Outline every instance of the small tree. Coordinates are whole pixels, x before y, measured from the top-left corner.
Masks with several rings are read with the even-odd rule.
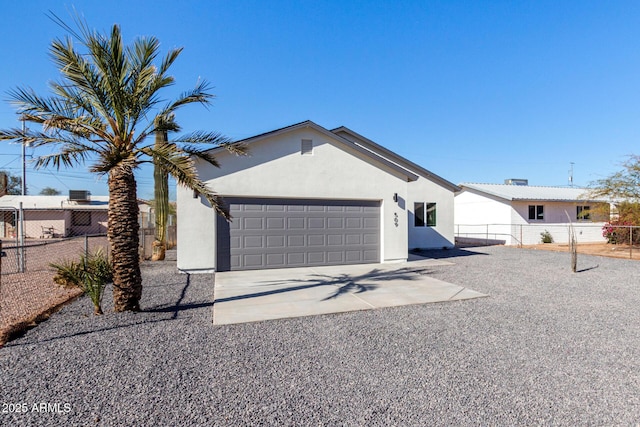
[[[566,210],[565,212],[568,220],[569,244],[569,249],[571,256],[571,269],[574,274],[577,270],[577,239],[573,223],[570,216]]]
[[[60,191],[54,188],[50,187],[45,187],[40,191],[40,195],[45,195],[49,196],[56,195],[60,195],[61,193]]]
[[[5,195],[20,195],[22,192],[22,181],[21,177],[15,176],[5,171],[0,171],[0,196]]]
[[[622,165],[622,169],[605,178],[592,182],[586,195],[591,198],[598,199],[607,200],[615,207],[617,219],[624,222],[629,222],[635,225],[640,224],[640,156],[636,155],[630,155]]]

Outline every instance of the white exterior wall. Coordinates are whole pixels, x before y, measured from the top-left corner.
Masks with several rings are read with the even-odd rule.
[[[506,200],[481,195],[469,190],[464,190],[456,194],[454,201],[455,206],[454,213],[455,232],[457,236],[478,239],[483,239],[495,241],[504,241],[506,245],[516,244],[511,226],[512,222],[512,209],[510,204]]]
[[[576,231],[576,237],[579,243],[604,242],[607,240],[602,235],[602,230],[603,222],[595,222],[580,220],[576,218],[577,213],[576,208],[577,205],[590,205],[589,203],[579,202],[522,201],[513,201],[512,220],[514,224],[529,224],[526,226],[516,228],[520,230],[522,244],[527,245],[541,243],[541,237],[540,233],[547,231],[551,234],[555,243],[568,243],[569,239],[568,230],[568,222],[567,213],[573,223]],[[528,220],[528,207],[531,205],[544,205],[544,220]]]
[[[408,236],[408,244],[410,249],[417,248],[428,249],[441,248],[445,247],[450,248],[454,246],[454,219],[452,213],[454,210],[454,192],[443,187],[421,176],[417,181],[407,183],[408,190],[407,211]],[[430,227],[424,226],[418,227],[415,226],[414,217],[415,219],[414,206],[415,202],[436,203],[436,227]]]
[[[311,128],[306,128],[269,137],[250,146],[250,156],[239,157],[222,151],[217,157],[222,168],[216,168],[206,164],[199,163],[199,176],[218,194],[225,196],[321,199],[372,200],[381,202],[381,261],[405,260],[408,254],[407,207],[393,201],[394,193],[398,194],[399,199],[407,200],[407,178],[390,168],[363,158],[358,152]],[[178,268],[182,270],[215,270],[215,215],[202,197],[193,198],[193,192],[179,186],[177,191],[178,215]],[[312,139],[314,147],[312,155],[300,155],[301,139]],[[397,213],[398,227],[394,224]]]
[[[576,217],[576,205],[589,205],[588,203],[566,202],[536,201],[512,201],[513,208],[512,215],[512,220],[514,224],[525,224],[529,223],[533,224],[544,223],[568,223],[567,213],[572,222],[589,222],[587,221],[578,221]],[[544,205],[544,220],[528,220],[528,207],[531,205]]]

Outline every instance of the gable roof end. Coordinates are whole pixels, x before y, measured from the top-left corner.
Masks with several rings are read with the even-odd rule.
[[[402,175],[406,176],[407,181],[414,181],[418,179],[418,175],[406,168],[389,160],[385,157],[375,152],[358,145],[349,140],[344,138],[309,120],[264,133],[235,142],[249,146],[267,138],[305,128],[310,128],[356,151],[366,157],[386,166]],[[217,147],[209,151],[216,152],[225,149],[221,147]]]
[[[355,140],[348,140],[354,144],[362,147],[368,150],[386,158],[390,161],[403,167],[415,172],[419,175],[433,181],[442,186],[454,192],[460,191],[461,188],[436,174],[405,158],[361,135],[344,126],[331,130],[333,134],[346,133]]]

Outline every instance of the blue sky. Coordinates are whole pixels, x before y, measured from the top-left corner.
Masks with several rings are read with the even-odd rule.
[[[527,178],[532,185],[568,185],[568,170],[574,162],[574,184],[584,186],[617,170],[627,154],[640,154],[640,2],[544,1],[166,1],[49,1],[4,2],[0,41],[3,61],[0,70],[0,128],[19,126],[14,109],[6,102],[6,91],[23,85],[45,94],[48,82],[59,77],[47,54],[51,40],[66,33],[45,15],[50,10],[70,23],[74,6],[94,28],[105,31],[117,22],[129,43],[137,36],[156,35],[164,48],[185,47],[173,70],[177,85],[165,94],[168,99],[193,86],[200,77],[212,82],[217,98],[210,109],[190,105],[177,116],[185,130],[217,130],[237,140],[309,119],[329,129],[344,125],[453,182],[501,183],[505,178]],[[85,167],[59,171],[27,169],[27,182],[32,195],[49,185],[60,190],[89,189],[94,195],[106,194],[106,179],[88,174]],[[0,168],[20,174],[20,146],[1,143]],[[139,197],[152,198],[152,171],[143,168],[139,174]]]

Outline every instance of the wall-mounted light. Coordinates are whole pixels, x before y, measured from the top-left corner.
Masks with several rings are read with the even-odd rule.
[[[396,202],[398,202],[398,194],[396,193],[394,193],[393,197],[393,201]]]
[[[200,193],[196,190],[194,190],[193,193],[193,198],[195,199],[199,197]]]

